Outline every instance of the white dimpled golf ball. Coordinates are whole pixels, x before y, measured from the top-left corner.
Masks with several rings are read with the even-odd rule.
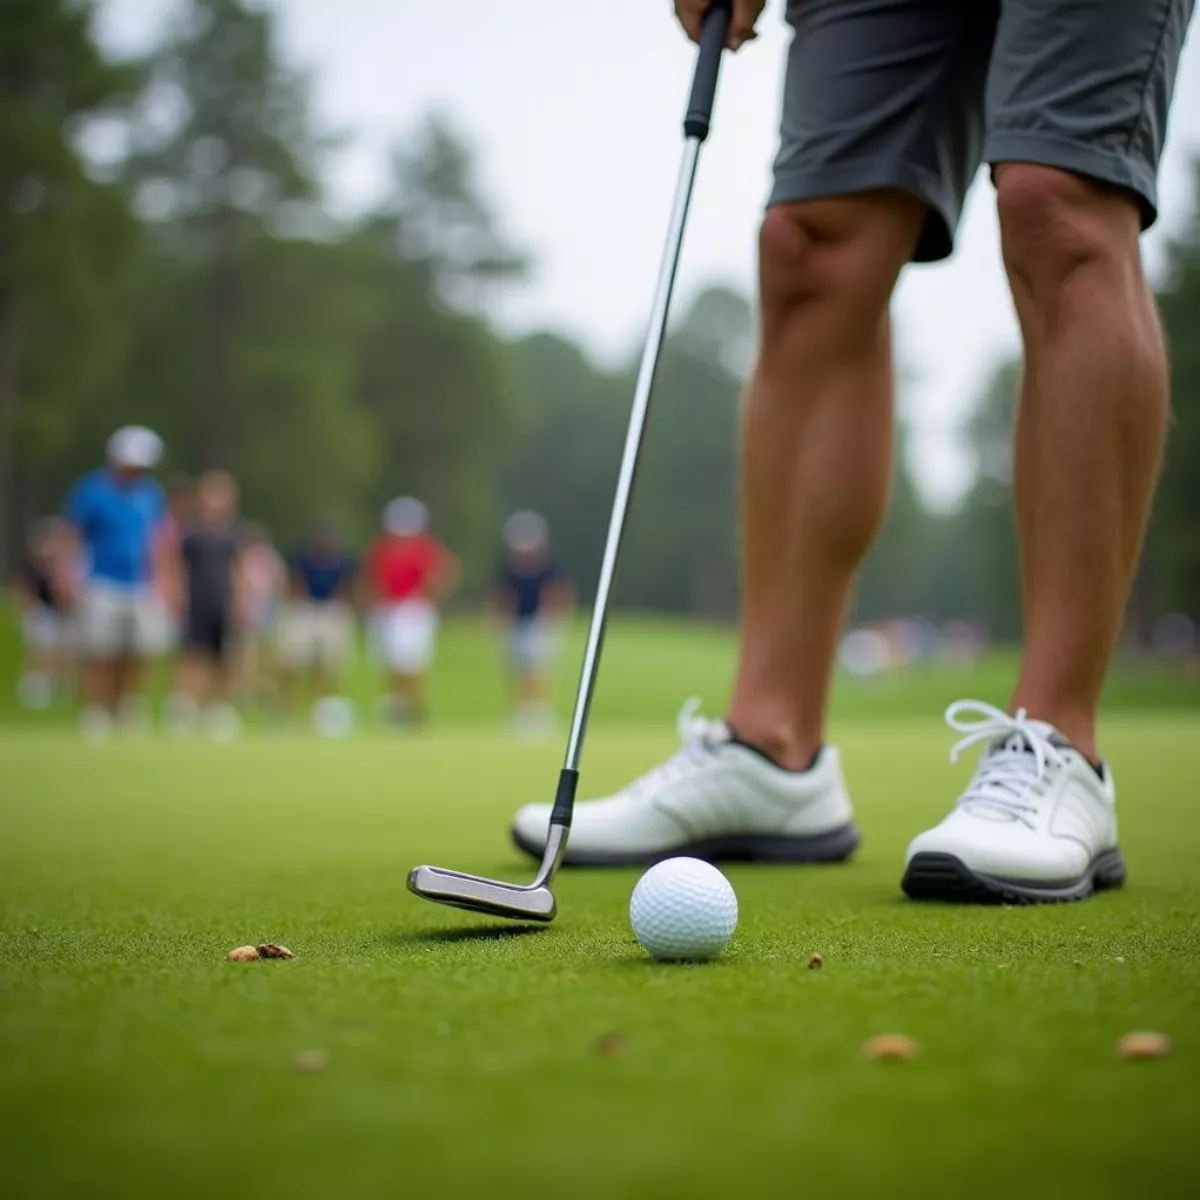
[[[737,898],[731,885],[721,872],[709,863],[688,856],[663,860],[648,870],[635,886],[630,903],[630,923],[637,940],[657,960],[703,960],[713,958],[723,950],[736,928],[738,917]]]

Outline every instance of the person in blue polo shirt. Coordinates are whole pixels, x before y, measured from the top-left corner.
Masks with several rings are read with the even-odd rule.
[[[85,581],[77,615],[84,733],[95,738],[107,735],[116,719],[144,713],[142,690],[145,664],[160,644],[163,621],[154,588],[156,577],[156,534],[166,514],[165,494],[150,474],[161,458],[162,443],[158,435],[143,426],[127,426],[116,431],[108,441],[106,465],[79,478],[68,496],[65,514],[73,529],[82,554]]]

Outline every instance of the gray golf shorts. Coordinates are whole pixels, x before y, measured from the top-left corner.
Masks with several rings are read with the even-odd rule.
[[[893,187],[913,194],[928,204],[929,214],[913,258],[930,262],[948,256],[968,188],[981,163],[1021,162],[1046,165],[1129,190],[1139,199],[1144,228],[1157,216],[1156,176],[1179,59],[1194,0],[788,0],[787,18],[795,31],[787,62],[780,142],[771,205]]]

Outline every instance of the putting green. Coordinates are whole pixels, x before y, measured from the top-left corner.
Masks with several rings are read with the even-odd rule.
[[[553,784],[557,748],[522,746],[488,733],[448,732],[395,741],[367,735],[340,744],[262,734],[230,747],[152,741],[85,748],[64,732],[0,734],[0,1171],[13,1197],[365,1197],[425,1194],[713,1195],[1176,1194],[1196,1184],[1200,1101],[1200,825],[1195,792],[1200,760],[1194,715],[1113,718],[1106,742],[1119,782],[1130,888],[1082,905],[1034,909],[955,909],[906,903],[896,887],[906,837],[940,815],[965,771],[945,766],[946,736],[930,721],[856,719],[837,729],[866,842],[848,867],[731,870],[743,921],[725,957],[699,968],[651,964],[639,953],[624,919],[635,871],[572,873],[561,879],[559,922],[534,933],[419,903],[403,889],[405,870],[419,860],[519,878],[529,870],[505,840],[509,812]],[[588,788],[614,786],[670,749],[670,734],[600,729],[586,756]],[[1129,1029],[1161,1030],[1174,1039],[1172,1056],[1155,1062],[1118,1062],[1113,1043]],[[883,1032],[905,1033],[921,1046],[915,1062],[862,1062],[861,1043]],[[229,948],[270,939],[293,948],[292,962],[227,963]],[[329,1056],[325,1069],[301,1071],[295,1058],[308,1050]]]

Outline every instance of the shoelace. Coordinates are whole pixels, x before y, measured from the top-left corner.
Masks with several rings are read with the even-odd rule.
[[[1009,816],[1033,828],[1034,824],[1029,814],[1036,813],[1035,794],[1051,767],[1062,767],[1066,760],[1052,740],[1055,730],[1047,723],[1031,719],[1024,708],[1011,715],[987,703],[975,700],[960,700],[946,708],[945,721],[950,728],[965,735],[951,749],[950,760],[956,762],[963,751],[980,742],[989,744],[967,789],[959,799],[959,806],[982,806]],[[1016,738],[1017,746],[1010,744]]]
[[[725,740],[726,731],[723,722],[700,716],[701,700],[693,696],[685,702],[677,716],[676,727],[682,747],[677,753],[628,785],[625,790],[627,796],[641,798],[650,795],[662,787],[676,781],[690,773],[705,762],[715,747]]]

